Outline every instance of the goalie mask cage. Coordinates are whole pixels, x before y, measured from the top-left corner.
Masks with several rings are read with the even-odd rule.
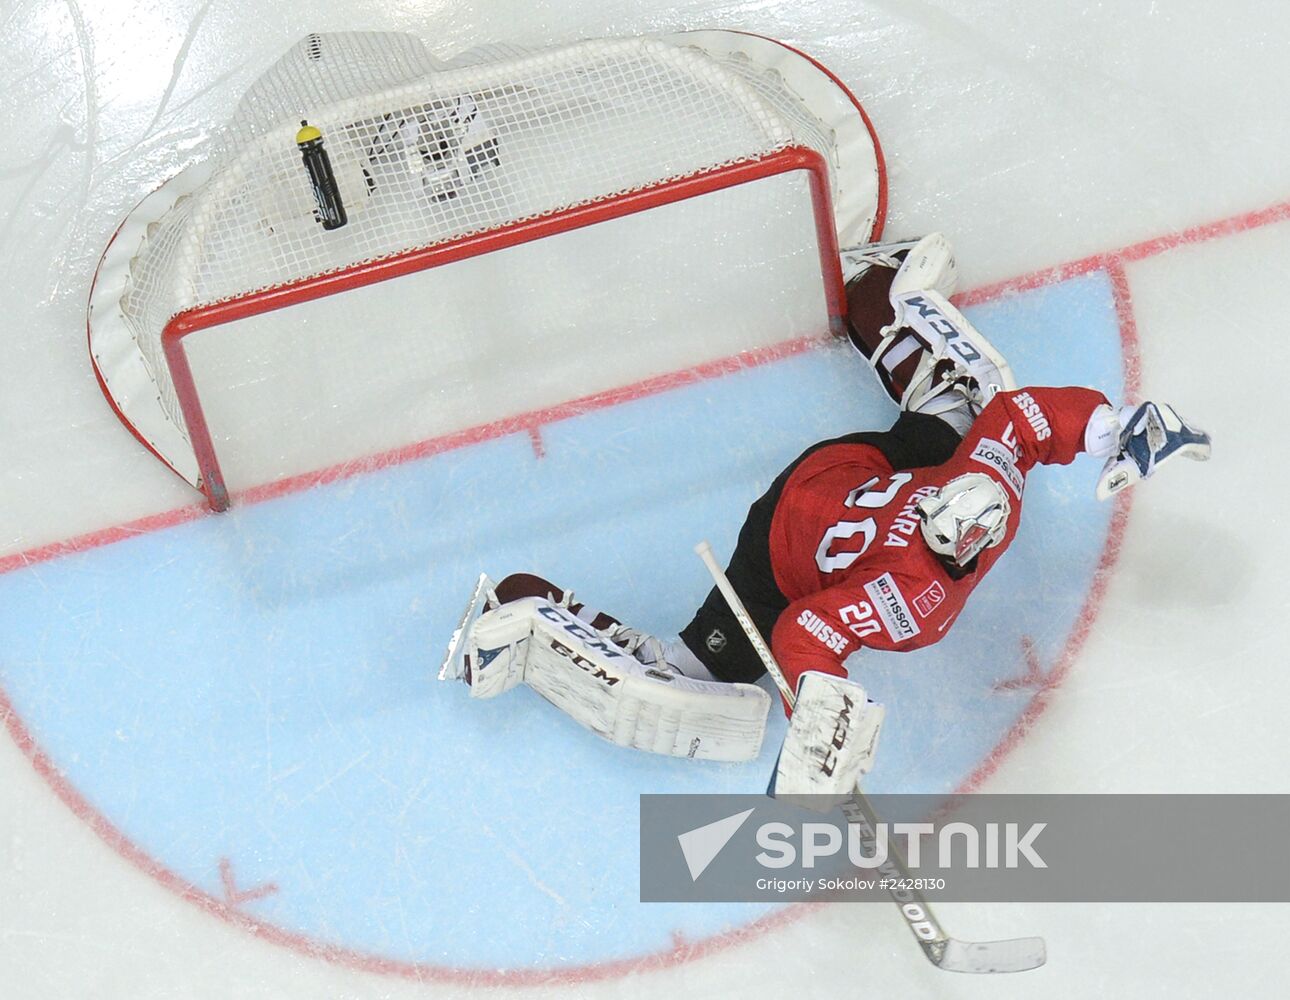
[[[412,35],[377,33],[314,34],[295,46],[251,87],[205,160],[170,179],[129,213],[103,253],[89,298],[89,344],[96,375],[114,411],[142,443],[222,511],[235,490],[350,464],[570,399],[570,371],[587,372],[572,394],[596,394],[677,366],[654,339],[692,325],[705,332],[679,354],[692,365],[830,326],[840,332],[845,303],[836,248],[878,236],[886,197],[881,155],[865,113],[844,86],[817,62],[778,42],[737,32],[698,31],[664,36],[592,40],[540,51],[490,45],[442,62]],[[296,139],[303,120],[320,131],[347,222],[329,230]],[[814,283],[813,314],[788,301]]]

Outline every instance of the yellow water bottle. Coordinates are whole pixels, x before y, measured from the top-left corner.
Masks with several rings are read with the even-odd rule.
[[[335,230],[347,224],[347,217],[321,131],[303,120],[296,137],[296,142],[301,152],[303,162],[310,179],[317,207],[316,215],[325,230]]]

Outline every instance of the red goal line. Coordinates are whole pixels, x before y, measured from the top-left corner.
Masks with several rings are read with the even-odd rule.
[[[358,461],[254,488],[236,497],[242,506],[277,498],[308,488],[515,433],[530,433],[545,424],[641,398],[687,384],[778,361],[829,341],[813,337],[795,338],[781,344],[658,377],[583,399],[476,427]],[[1103,270],[1122,286],[1124,264],[1146,259],[1182,247],[1211,241],[1290,220],[1290,200],[1273,205],[971,289],[955,297],[955,303],[966,308]],[[0,557],[0,574],[186,523],[213,514],[203,501]]]

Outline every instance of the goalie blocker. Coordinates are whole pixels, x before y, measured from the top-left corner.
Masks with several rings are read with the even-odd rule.
[[[885,714],[884,707],[870,700],[861,685],[846,678],[817,671],[807,671],[801,675],[794,700],[789,729],[767,791],[772,797],[794,799],[804,797],[798,804],[826,813],[850,798],[860,780],[872,767]]]
[[[767,692],[754,685],[702,681],[688,678],[663,665],[647,666],[622,650],[570,610],[549,599],[528,597],[498,605],[491,580],[481,575],[461,623],[451,638],[439,680],[465,680],[474,698],[494,698],[523,682],[586,729],[617,745],[675,757],[736,762],[754,759],[761,750],[771,698]]]

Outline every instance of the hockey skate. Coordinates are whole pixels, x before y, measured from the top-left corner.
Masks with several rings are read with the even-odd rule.
[[[467,653],[469,636],[473,626],[483,614],[498,607],[500,603],[496,595],[493,582],[485,574],[481,574],[474,587],[465,611],[450,638],[438,675],[438,680],[464,680],[470,682],[470,666]]]

